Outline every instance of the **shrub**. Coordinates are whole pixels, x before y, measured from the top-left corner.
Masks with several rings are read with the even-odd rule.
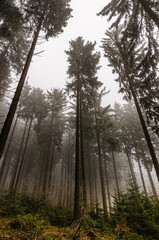
[[[132,231],[137,233],[137,234],[145,236],[144,240],[145,239],[159,239],[159,230],[158,221],[157,221],[159,214],[159,210],[156,208],[158,203],[159,206],[159,201],[152,198],[148,198],[142,193],[140,193],[138,187],[130,186],[126,194],[125,192],[124,194],[120,193],[120,196],[115,197],[115,202],[112,215],[111,216],[111,221],[114,225],[122,223],[129,227]]]
[[[24,231],[30,232],[31,231],[41,232],[45,227],[46,226],[48,225],[46,221],[45,221],[38,215],[26,214],[28,215],[17,215],[17,217],[16,218],[12,220],[10,224],[12,228],[16,229],[20,229]]]

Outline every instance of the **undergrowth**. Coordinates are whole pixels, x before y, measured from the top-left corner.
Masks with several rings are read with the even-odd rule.
[[[84,234],[90,239],[102,239],[102,236],[107,236],[105,239],[143,240],[159,240],[159,199],[152,197],[147,198],[143,193],[140,193],[138,187],[130,186],[127,193],[122,193],[114,198],[114,205],[107,221],[105,219],[102,209],[90,212],[85,216],[81,217],[77,222],[73,222],[73,212],[64,207],[54,207],[42,197],[38,198],[32,198],[26,195],[13,192],[7,192],[0,195],[0,216],[9,219],[8,225],[10,228],[24,232],[33,236],[42,236],[42,233],[45,233],[47,228],[49,229],[51,225],[62,229],[62,237],[56,239],[73,239],[73,237],[68,238],[72,230],[72,236],[75,236],[75,239],[81,239]],[[38,239],[50,239],[42,237]]]

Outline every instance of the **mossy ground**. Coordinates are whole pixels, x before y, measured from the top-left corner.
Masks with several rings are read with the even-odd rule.
[[[72,240],[77,239],[83,240],[98,239],[112,240],[117,239],[116,237],[110,234],[104,234],[98,230],[96,229],[89,228],[85,228],[79,224],[77,223],[72,224],[71,226],[63,227],[52,226],[48,225],[49,226],[44,226],[40,229],[36,229],[24,230],[20,228],[21,229],[15,229],[11,226],[12,224],[11,223],[15,221],[15,218],[6,218],[0,217],[0,239],[9,239],[20,240],[18,239],[25,240],[49,240],[53,239],[62,240],[68,239]]]

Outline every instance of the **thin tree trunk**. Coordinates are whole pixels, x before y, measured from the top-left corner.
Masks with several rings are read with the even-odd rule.
[[[94,180],[95,194],[96,208],[96,213],[98,217],[98,199],[97,186],[97,179],[96,172],[96,168],[95,164],[96,166],[95,162],[94,151],[93,152],[93,164],[94,170],[93,168],[94,172]]]
[[[112,153],[111,151],[112,155],[113,162],[114,170],[115,178],[117,190],[118,196],[120,194],[119,183],[118,182],[117,171],[116,167],[115,158],[113,150],[112,149]]]
[[[86,183],[85,168],[84,150],[83,137],[83,117],[82,102],[82,94],[80,90],[80,139],[81,155],[81,161],[82,167],[81,165],[82,172],[82,176],[83,192],[83,214],[86,215],[87,213],[87,198]]]
[[[152,19],[159,29],[159,16],[149,7],[148,3],[144,0],[138,0],[140,4],[141,4],[143,8],[150,18],[151,19]]]
[[[88,151],[88,156],[87,154],[88,160],[88,173],[89,177],[88,175],[89,179],[89,183],[90,197],[90,207],[92,211],[93,209],[93,200],[92,185],[92,179],[93,181],[92,173],[91,160],[90,162],[89,148]]]
[[[80,132],[79,134],[80,127],[79,123],[80,123],[79,119],[80,115],[80,103],[79,86],[79,79],[77,79],[77,92],[76,109],[76,145],[75,162],[75,193],[74,210],[74,220],[78,220],[80,217]]]
[[[51,188],[52,175],[53,171],[54,158],[55,146],[55,139],[53,139],[53,141],[51,149],[50,164],[49,169],[48,184],[48,192],[50,192]]]
[[[159,164],[157,159],[156,156],[152,142],[146,126],[142,113],[140,109],[139,104],[134,91],[132,86],[131,83],[130,83],[132,95],[133,95],[134,100],[137,110],[139,117],[143,130],[147,143],[151,157],[155,168],[156,174],[159,182]]]
[[[146,169],[149,179],[152,190],[154,196],[157,197],[158,197],[157,193],[153,180],[149,169],[147,163],[146,165]]]
[[[110,196],[109,183],[108,178],[107,167],[107,163],[106,154],[104,150],[104,163],[105,173],[106,183],[108,196],[109,210],[111,214],[111,207],[112,209],[111,204],[111,200]]]
[[[126,153],[129,165],[130,170],[133,183],[134,187],[135,185],[136,187],[137,183],[134,171],[130,156],[127,150],[126,149]]]
[[[147,193],[146,187],[144,179],[142,170],[141,165],[139,158],[137,154],[137,150],[135,147],[136,153],[136,157],[138,164],[141,178],[144,191],[146,198],[148,196]]]
[[[153,180],[149,169],[148,164],[145,158],[145,154],[143,149],[142,154],[143,152],[142,159],[143,159],[145,164],[144,165],[146,169],[147,173],[149,179],[153,194],[156,198],[157,196],[158,198],[157,193]]]
[[[159,164],[157,159],[156,156],[154,149],[149,133],[147,129],[146,124],[141,111],[138,100],[136,96],[136,94],[133,87],[133,79],[130,78],[128,69],[128,65],[127,60],[125,56],[121,50],[122,49],[119,49],[122,56],[123,61],[126,74],[126,78],[127,77],[130,89],[137,111],[140,121],[144,134],[149,150],[155,169],[158,180],[159,182]]]
[[[102,198],[104,213],[106,220],[108,217],[107,206],[106,197],[106,193],[104,179],[104,174],[102,161],[101,150],[101,145],[100,136],[98,128],[98,122],[96,113],[96,109],[95,111],[95,115],[96,129],[97,144],[98,146],[98,157],[99,161],[100,175],[101,184],[102,194]]]
[[[20,177],[24,163],[24,159],[25,157],[26,151],[28,144],[30,133],[32,125],[33,117],[32,117],[30,121],[29,127],[26,139],[24,148],[21,159],[19,165],[17,176],[14,188],[16,191],[19,184]]]
[[[23,134],[20,147],[19,150],[18,156],[16,162],[13,173],[10,184],[10,187],[9,187],[11,191],[15,188],[14,187],[16,180],[17,173],[19,168],[21,153],[22,153],[23,145],[26,133],[27,126],[28,120],[27,118],[26,121]]]
[[[66,205],[68,209],[69,208],[70,196],[70,171],[71,165],[70,167],[71,152],[71,139],[70,132],[70,128],[69,126],[68,141],[68,149],[67,164],[67,201]]]
[[[8,145],[6,149],[5,155],[1,166],[0,173],[0,188],[2,188],[3,184],[2,180],[4,179],[5,180],[7,176],[8,171],[6,170],[8,169],[5,170],[7,163],[7,158],[9,151],[9,150],[12,140],[15,130],[19,116],[19,113],[18,113],[13,127],[9,141]],[[4,170],[5,172],[5,177],[4,174]]]
[[[17,87],[11,104],[5,121],[0,135],[0,159],[1,159],[6,143],[8,136],[13,120],[17,107],[25,81],[30,65],[34,52],[35,48],[39,35],[41,28],[41,27],[43,20],[44,13],[43,13],[36,31],[34,35],[34,38],[29,52],[27,57],[26,62],[24,67]]]

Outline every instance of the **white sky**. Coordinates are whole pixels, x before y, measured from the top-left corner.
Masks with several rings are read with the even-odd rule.
[[[72,13],[73,17],[69,19],[68,24],[63,33],[56,38],[51,39],[47,42],[41,45],[36,48],[36,52],[44,50],[46,51],[42,53],[41,52],[40,56],[34,56],[28,75],[29,77],[29,84],[35,87],[39,87],[45,90],[52,88],[65,88],[65,83],[68,77],[66,73],[68,68],[67,57],[64,51],[69,49],[69,41],[75,39],[79,36],[82,36],[85,41],[97,42],[96,51],[100,51],[103,56],[102,48],[100,48],[101,44],[101,41],[104,36],[104,34],[110,25],[107,21],[107,17],[100,17],[95,15],[110,1],[106,0],[72,0],[71,3]],[[99,80],[104,83],[105,88],[112,91],[108,95],[104,97],[103,103],[104,105],[113,104],[115,101],[123,104],[122,95],[118,93],[118,84],[114,80],[115,76],[111,72],[111,68],[107,66],[108,62],[105,58],[101,57],[100,65],[102,66],[98,73]]]

